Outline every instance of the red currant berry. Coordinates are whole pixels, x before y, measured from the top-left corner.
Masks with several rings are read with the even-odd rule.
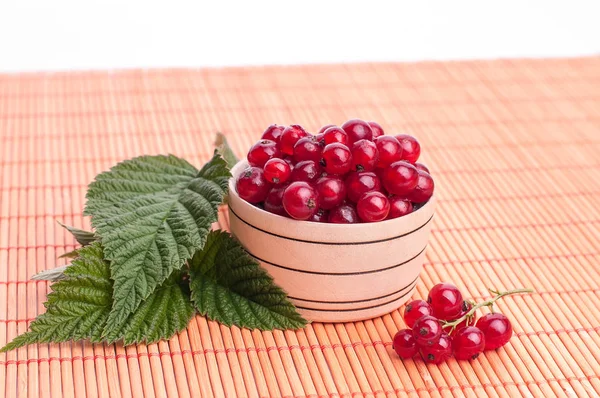
[[[347,175],[345,182],[347,194],[347,196],[350,201],[357,203],[364,193],[375,191],[381,192],[381,184],[374,172],[354,172]]]
[[[475,326],[476,317],[474,313],[472,317],[466,319],[453,328],[455,329],[449,333],[454,336],[459,330],[468,326]],[[472,304],[464,299],[461,309],[461,312],[456,319],[460,318],[467,314],[472,308]],[[450,320],[454,322],[454,319]]]
[[[380,192],[374,191],[363,194],[357,203],[357,212],[360,219],[364,222],[376,222],[384,220],[389,213],[390,205],[387,197]]]
[[[343,205],[330,210],[328,218],[329,223],[345,224],[358,223],[359,221],[358,216],[354,207],[350,205]]]
[[[264,210],[265,210],[271,213],[286,217],[289,217],[283,206],[283,194],[288,185],[277,185],[270,190],[264,202]]]
[[[279,142],[280,137],[285,127],[274,124],[272,124],[264,131],[261,137],[263,139],[271,140],[272,141]]]
[[[314,222],[327,223],[328,221],[328,213],[326,210],[320,209],[308,220]]]
[[[285,189],[282,202],[287,213],[293,218],[299,220],[308,220],[317,212],[319,205],[319,198],[316,189],[306,182],[302,181],[298,181],[292,183]]]
[[[423,359],[426,363],[439,364],[452,357],[452,340],[450,336],[446,333],[442,333],[442,334],[437,342],[430,346],[422,347],[420,348],[420,352]]]
[[[258,203],[264,201],[271,188],[271,184],[266,180],[262,169],[258,167],[249,167],[239,175],[236,182],[236,189],[239,196],[243,199],[250,203]]]
[[[286,156],[282,159],[289,165],[291,170],[293,170],[295,163],[292,156]]]
[[[292,170],[289,164],[284,160],[277,158],[272,158],[266,162],[263,169],[265,178],[270,182],[276,184],[281,184],[286,182],[290,178]]]
[[[476,325],[483,333],[485,337],[485,350],[492,350],[504,346],[509,341],[512,336],[512,327],[511,323],[507,317],[500,313],[491,313],[483,316],[478,320]]]
[[[277,147],[277,143],[274,141],[262,139],[252,146],[247,155],[248,163],[252,166],[259,167],[263,167],[268,160],[272,158],[279,158],[281,154]]]
[[[359,140],[352,145],[352,170],[359,171],[373,171],[379,159],[379,155],[376,144],[374,142],[367,140]]]
[[[349,143],[351,145],[355,142],[364,139],[372,141],[373,139],[373,133],[371,128],[368,123],[362,120],[358,119],[351,119],[344,123],[341,127],[348,135]]]
[[[332,127],[337,127],[337,126],[332,124],[328,124],[323,126],[319,129],[318,134],[322,134],[328,129]]]
[[[379,156],[379,160],[377,164],[377,167],[383,168],[388,166],[392,163],[401,160],[402,152],[402,148],[400,144],[396,138],[391,136],[382,136],[375,139],[375,143],[378,150]]]
[[[316,162],[320,161],[322,149],[315,137],[308,136],[302,138],[298,140],[294,147],[294,154],[293,156],[295,161],[298,162],[306,160],[312,160]]]
[[[431,176],[427,173],[423,171],[418,171],[418,181],[416,186],[414,190],[407,196],[412,202],[417,203],[425,203],[430,199],[433,194],[434,190],[434,182]]]
[[[372,121],[370,121],[366,123],[368,123],[372,130],[372,136],[374,141],[376,138],[384,135],[384,131],[382,127],[376,122]]]
[[[320,176],[322,172],[321,168],[319,164],[311,160],[305,160],[297,163],[292,171],[291,177],[291,181],[303,181],[312,183]]]
[[[346,197],[346,187],[344,183],[340,178],[332,176],[326,176],[318,179],[316,183],[316,188],[319,194],[321,207],[322,209],[329,210],[342,204]]]
[[[298,140],[309,135],[301,126],[297,125],[292,125],[285,128],[280,137],[279,142],[279,148],[282,153],[289,155],[293,155],[294,151],[294,147]]]
[[[433,315],[442,320],[448,320],[457,319],[462,311],[463,297],[457,287],[449,283],[440,283],[432,287],[429,293],[427,301],[431,306],[433,310]]]
[[[422,163],[416,162],[414,165],[417,170],[423,171],[429,174],[431,174],[428,168]]]
[[[322,159],[321,163],[328,174],[342,175],[346,173],[350,170],[352,163],[352,155],[348,147],[340,143],[332,143],[325,146],[322,153]]]
[[[325,146],[332,143],[340,143],[347,146],[348,144],[348,137],[344,130],[338,127],[334,126],[329,128],[323,133],[323,138]]]
[[[430,305],[426,301],[422,300],[414,300],[406,305],[404,312],[403,318],[405,322],[408,327],[412,328],[414,324],[417,320],[423,316],[428,315],[432,315],[433,311]]]
[[[473,326],[469,326],[462,329],[457,332],[452,339],[453,353],[456,359],[461,360],[475,359],[484,351],[485,343],[485,337],[483,332],[478,328]]]
[[[392,219],[400,217],[409,214],[413,211],[413,207],[412,202],[406,199],[401,198],[396,196],[389,197],[390,205],[390,211],[388,215],[388,219]]]
[[[323,133],[318,133],[320,134],[316,134],[315,137],[316,140],[321,147],[323,147],[325,146],[324,135]]]
[[[408,329],[402,329],[396,333],[393,339],[392,347],[398,356],[403,359],[408,359],[414,357],[418,351],[414,338],[412,334],[412,330]]]
[[[418,170],[412,165],[403,161],[399,161],[393,163],[384,170],[383,177],[383,184],[388,192],[391,194],[404,197],[413,191],[418,182]]]
[[[420,145],[416,139],[412,136],[404,134],[400,134],[395,136],[395,137],[399,142],[403,149],[402,154],[402,159],[414,164],[418,159],[420,155]]]
[[[442,327],[440,321],[435,316],[425,315],[415,321],[413,329],[413,336],[417,344],[422,347],[425,346],[431,346],[439,340],[442,333]]]

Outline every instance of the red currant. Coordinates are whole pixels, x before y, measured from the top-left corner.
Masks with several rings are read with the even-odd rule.
[[[416,203],[425,203],[430,199],[433,194],[434,190],[434,182],[431,176],[427,173],[423,171],[418,171],[418,180],[417,184],[415,188],[407,197],[412,201]]]
[[[422,300],[414,300],[406,305],[404,312],[403,318],[405,322],[408,327],[412,328],[414,324],[417,320],[423,316],[428,315],[432,315],[433,311],[430,305],[426,301]]]
[[[236,183],[236,189],[240,197],[250,203],[258,203],[264,201],[272,185],[266,180],[262,169],[258,167],[247,167],[238,177]]]
[[[348,147],[340,143],[332,143],[325,146],[322,153],[322,159],[321,163],[328,174],[342,175],[348,172],[352,165],[352,155]]]
[[[280,137],[285,127],[274,124],[272,124],[264,131],[261,137],[263,139],[271,140],[272,141],[279,142]]]
[[[363,194],[357,203],[357,212],[360,219],[364,222],[376,222],[384,220],[389,213],[390,205],[387,197],[380,192],[374,191]]]
[[[308,220],[314,222],[326,223],[328,220],[328,211],[321,209],[320,209]]]
[[[413,191],[418,182],[418,170],[412,165],[403,161],[399,161],[393,163],[384,170],[383,177],[383,184],[388,192],[391,194],[404,197]]]
[[[409,200],[401,198],[396,196],[389,197],[390,205],[390,211],[388,215],[388,219],[398,218],[411,213],[413,210],[413,205]]]
[[[358,119],[352,119],[345,122],[341,127],[348,135],[350,145],[357,141],[364,139],[372,141],[373,139],[373,133],[371,128],[368,123],[362,120]]]
[[[259,167],[263,167],[268,160],[272,158],[277,158],[282,155],[277,147],[277,143],[274,141],[262,139],[252,146],[247,155],[248,163],[252,166]]]
[[[434,316],[440,319],[445,320],[457,319],[462,311],[463,300],[463,296],[456,286],[448,283],[440,283],[432,287],[429,293],[427,301],[432,307]]]
[[[309,135],[301,126],[297,125],[292,125],[285,128],[282,133],[279,140],[279,148],[282,153],[289,155],[293,155],[294,151],[294,147],[298,140]]]
[[[294,147],[294,154],[293,156],[295,161],[298,162],[306,160],[312,160],[316,162],[320,161],[322,149],[316,138],[311,136],[307,136],[302,138],[298,140]]]
[[[377,147],[375,143],[371,141],[363,139],[355,142],[352,146],[352,170],[359,171],[373,171],[379,159],[379,154]]]
[[[440,321],[435,316],[425,315],[415,321],[413,329],[413,336],[417,344],[422,347],[425,346],[431,346],[439,340],[442,333],[442,327]]]
[[[332,124],[329,124],[322,126],[318,132],[318,134],[323,134],[325,131],[331,127],[337,127],[337,126]]]
[[[462,329],[457,332],[452,339],[453,353],[456,359],[461,360],[475,359],[484,351],[485,343],[485,337],[483,332],[478,328],[473,326],[469,326]]]
[[[283,194],[288,185],[277,185],[270,190],[267,196],[264,201],[264,210],[265,210],[271,213],[286,217],[288,216],[283,206]]]
[[[295,163],[292,156],[286,156],[282,159],[290,166],[291,170],[293,170]]]
[[[395,162],[401,160],[402,152],[402,148],[400,144],[396,138],[391,136],[380,136],[374,141],[378,150],[379,156],[379,160],[376,166],[382,168],[386,167]]]
[[[316,188],[319,194],[321,207],[322,209],[329,210],[342,204],[346,197],[346,187],[344,183],[340,178],[333,176],[326,176],[318,179],[316,183]]]
[[[402,155],[402,159],[414,164],[418,159],[420,155],[420,145],[416,139],[412,136],[404,134],[400,134],[395,136],[401,145],[403,149]]]
[[[322,172],[321,168],[319,164],[311,160],[305,160],[297,163],[292,171],[291,176],[291,181],[303,181],[312,183],[320,176]]]
[[[455,329],[449,334],[454,335],[461,329],[468,326],[475,326],[476,317],[474,313],[472,317],[466,319],[453,328]],[[472,304],[468,301],[464,300],[461,309],[461,313],[455,318],[457,319],[462,317],[468,313],[472,308]],[[454,319],[450,320],[453,321]]]
[[[270,182],[276,184],[281,184],[286,182],[290,178],[292,170],[289,164],[284,160],[277,158],[272,158],[265,163],[263,169],[265,178]]]
[[[381,184],[377,176],[372,172],[354,172],[348,174],[345,181],[347,196],[349,200],[355,203],[360,199],[363,194],[373,191],[381,191]]]
[[[356,211],[354,207],[350,205],[342,205],[331,210],[330,210],[328,218],[329,223],[345,224],[358,223],[359,221]]]
[[[408,359],[414,357],[418,351],[414,338],[412,334],[412,330],[408,329],[402,329],[396,333],[393,339],[392,347],[398,356],[403,359]]]
[[[384,135],[384,131],[382,127],[377,123],[373,121],[370,121],[366,123],[368,123],[372,130],[372,136],[374,141],[376,138]]]
[[[512,327],[511,323],[507,317],[500,313],[491,313],[483,316],[478,320],[476,325],[483,333],[485,337],[485,350],[492,350],[504,346],[509,341],[512,336]]]
[[[433,364],[439,364],[452,357],[452,340],[450,336],[446,333],[442,333],[438,341],[432,345],[420,348],[420,352],[422,357],[425,362]]]
[[[319,205],[319,198],[316,189],[306,182],[302,181],[298,181],[290,184],[284,191],[282,200],[284,208],[291,217],[298,220],[308,220],[317,212]]]
[[[417,170],[423,171],[429,174],[431,174],[428,168],[422,163],[416,162],[414,165]]]
[[[323,134],[323,140],[325,145],[337,142],[347,146],[348,144],[348,137],[345,131],[338,127],[334,126],[327,129]]]

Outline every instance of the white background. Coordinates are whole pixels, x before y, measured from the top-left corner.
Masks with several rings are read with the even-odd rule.
[[[600,54],[600,1],[512,1],[372,1],[314,1],[310,0],[280,1],[192,1],[106,0],[102,1],[20,0],[0,0],[0,71],[15,71],[146,67],[187,67],[368,61],[389,61],[515,57],[548,57]]]

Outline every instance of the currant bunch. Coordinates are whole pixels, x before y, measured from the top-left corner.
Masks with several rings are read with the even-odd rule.
[[[462,294],[456,286],[448,283],[441,283],[436,285],[430,290],[427,300],[414,300],[406,305],[403,316],[405,322],[408,327],[397,332],[393,339],[393,349],[403,359],[412,358],[419,353],[425,362],[429,363],[438,364],[452,357],[461,360],[467,360],[476,359],[483,351],[496,349],[508,343],[512,335],[512,326],[508,318],[504,315],[493,311],[493,305],[499,298],[512,294],[531,292],[531,289],[519,289],[502,292],[490,290],[494,296],[489,300],[476,304],[464,299]],[[492,312],[484,315],[477,320],[476,310],[482,307],[489,307]]]
[[[251,147],[247,155],[249,167],[237,177],[236,190],[241,198],[271,213],[286,217],[313,222],[346,223],[374,222],[401,217],[415,211],[430,199],[434,190],[434,183],[427,167],[417,161],[421,152],[420,144],[414,137],[404,134],[394,136],[385,134],[383,128],[377,122],[352,119],[340,125],[324,125],[315,136],[299,125],[281,126],[272,123],[262,134],[260,140]]]

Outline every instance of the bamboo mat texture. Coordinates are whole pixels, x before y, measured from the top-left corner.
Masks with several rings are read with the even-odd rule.
[[[515,332],[510,344],[470,362],[449,361],[439,366],[397,358],[390,347],[393,334],[404,325],[400,310],[370,321],[342,324],[314,324],[301,331],[260,332],[225,327],[197,316],[186,330],[170,340],[146,346],[101,345],[83,342],[34,345],[0,355],[0,397],[407,397],[599,397],[600,384],[600,58],[519,60],[306,66],[0,75],[0,346],[27,328],[29,322],[42,311],[49,283],[29,280],[34,273],[66,263],[56,257],[75,248],[75,241],[55,221],[87,228],[90,221],[82,216],[87,184],[99,173],[119,161],[142,154],[174,153],[199,166],[211,157],[215,132],[225,132],[237,154],[242,156],[268,124],[301,124],[314,133],[323,124],[338,123],[353,117],[378,121],[388,133],[411,132],[423,146],[422,157],[436,179],[437,209],[423,273],[415,297],[424,297],[433,284],[449,280],[474,299],[489,297],[488,288],[532,287],[536,293],[504,298],[496,307],[513,321]]]

